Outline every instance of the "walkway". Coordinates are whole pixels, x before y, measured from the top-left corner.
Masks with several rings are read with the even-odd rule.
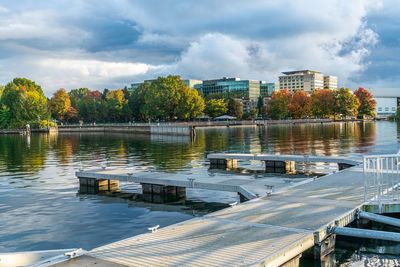
[[[364,201],[363,188],[363,169],[358,166],[341,171],[295,187],[289,188],[271,196],[252,200],[231,208],[226,209],[201,217],[160,229],[156,232],[139,235],[94,249],[87,255],[103,261],[132,266],[258,266],[278,266],[285,263],[304,251],[325,239],[328,225],[345,226],[354,219],[356,209],[361,208]]]

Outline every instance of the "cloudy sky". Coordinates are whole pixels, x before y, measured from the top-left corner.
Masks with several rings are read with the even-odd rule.
[[[230,76],[276,82],[280,72],[298,69],[312,69],[339,76],[339,85],[352,88],[363,86],[368,88],[381,87],[400,88],[400,7],[397,0],[245,0],[112,0],[59,0],[55,1],[25,0],[1,0],[0,5],[0,84],[5,84],[15,77],[25,77],[33,80],[42,86],[47,97],[60,88],[68,89],[83,87],[101,90],[105,88],[114,89],[147,79],[169,74],[175,74],[194,79],[207,79]]]

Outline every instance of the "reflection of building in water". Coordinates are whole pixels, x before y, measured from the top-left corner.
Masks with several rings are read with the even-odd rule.
[[[191,138],[188,136],[179,136],[163,135],[159,135],[151,134],[150,137],[151,142],[169,143],[176,144],[190,144],[191,142]]]

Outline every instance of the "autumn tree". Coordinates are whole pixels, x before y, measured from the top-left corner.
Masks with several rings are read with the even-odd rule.
[[[365,116],[376,117],[375,110],[377,102],[373,99],[373,96],[369,91],[361,87],[355,91],[354,94],[356,98],[357,98],[359,103],[358,110],[358,116],[361,117]]]
[[[302,91],[299,90],[294,93],[291,98],[290,101],[288,108],[291,115],[295,118],[303,118],[310,115],[311,113],[311,97],[306,92]]]
[[[226,114],[228,110],[227,105],[227,103],[222,99],[211,99],[206,102],[205,113],[211,117],[217,117]]]
[[[290,92],[285,88],[284,90],[278,91],[274,91],[272,94],[271,99],[272,99],[270,107],[269,112],[270,117],[274,119],[284,119],[288,117],[289,113],[288,106],[290,102],[291,96]]]
[[[335,110],[337,114],[340,114],[345,117],[352,115],[356,116],[357,115],[357,111],[359,104],[358,99],[351,93],[349,89],[345,88],[341,88],[339,89],[334,91],[335,105]]]
[[[69,111],[71,106],[71,102],[68,94],[65,90],[64,88],[57,90],[53,95],[53,96],[49,102],[52,115],[57,119],[61,121],[62,121],[66,120],[68,111]]]
[[[106,96],[107,109],[108,113],[108,119],[115,122],[120,121],[124,121],[125,119],[124,115],[128,118],[130,117],[130,114],[124,114],[123,110],[125,113],[130,112],[129,109],[124,108],[125,104],[127,107],[127,101],[123,92],[121,89],[119,89],[114,91],[109,91]],[[94,96],[93,94],[94,99],[98,101],[101,101],[101,93],[97,91],[98,95]]]
[[[312,114],[316,117],[322,118],[326,118],[332,115],[334,115],[335,109],[335,100],[333,92],[329,89],[323,89],[319,90],[315,90],[311,96],[311,110]]]
[[[228,110],[228,114],[235,117],[240,118],[243,116],[243,104],[239,101],[233,98],[231,98],[228,100],[228,104],[227,106]]]

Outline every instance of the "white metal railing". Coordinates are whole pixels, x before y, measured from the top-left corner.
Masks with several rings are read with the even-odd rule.
[[[377,202],[380,206],[382,202],[396,201],[400,201],[400,154],[394,154],[390,155],[371,155],[363,157],[364,185],[364,201]]]

